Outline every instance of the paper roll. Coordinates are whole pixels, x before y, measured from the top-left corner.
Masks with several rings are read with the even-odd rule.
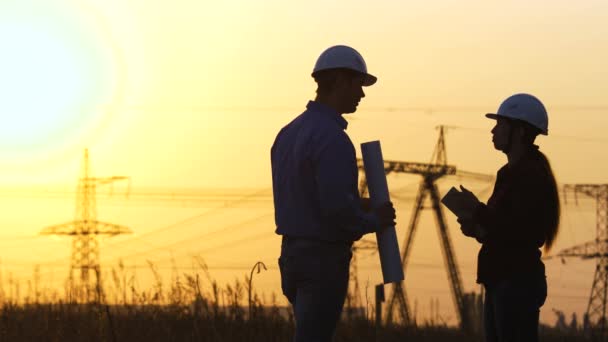
[[[379,141],[372,141],[361,144],[362,156],[364,167],[372,208],[377,207],[383,203],[390,201],[388,186],[384,169],[384,163],[380,143]],[[384,284],[402,281],[404,279],[404,275],[395,227],[388,227],[381,232],[376,234]]]

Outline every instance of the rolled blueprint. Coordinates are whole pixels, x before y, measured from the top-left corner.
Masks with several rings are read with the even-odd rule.
[[[372,209],[386,202],[390,201],[381,148],[379,141],[372,141],[361,144],[362,155],[366,179],[370,196]],[[384,284],[402,281],[404,277],[400,254],[395,227],[388,227],[381,232],[376,234]]]

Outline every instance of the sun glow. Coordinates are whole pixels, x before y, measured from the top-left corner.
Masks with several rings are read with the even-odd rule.
[[[92,132],[102,120],[103,112],[102,107],[112,103],[116,97],[117,74],[115,64],[115,52],[96,19],[90,10],[74,6],[74,2],[28,0],[24,1],[4,1],[0,3],[0,42],[2,46],[0,57],[0,157],[12,159],[17,157],[26,158],[42,151],[46,153],[75,143]]]

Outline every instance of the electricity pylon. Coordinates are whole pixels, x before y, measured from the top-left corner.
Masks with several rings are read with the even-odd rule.
[[[466,331],[471,331],[477,328],[475,321],[472,302],[475,297],[471,294],[464,293],[460,273],[448,229],[440,202],[440,196],[436,181],[444,176],[455,175],[487,181],[494,180],[493,176],[457,170],[456,166],[447,164],[447,155],[444,135],[445,127],[439,126],[439,137],[431,159],[431,163],[406,162],[385,160],[384,164],[385,174],[400,173],[418,174],[423,178],[419,186],[419,190],[415,202],[414,209],[406,235],[402,253],[402,265],[405,273],[413,243],[413,239],[416,231],[421,212],[424,208],[424,204],[427,198],[430,198],[435,215],[445,263],[458,320],[461,328]],[[394,284],[386,309],[386,322],[392,322],[395,310],[404,324],[414,324],[405,287],[403,281]],[[363,172],[359,191],[363,193],[366,186],[366,180]],[[363,161],[359,160],[359,170],[363,169]]]
[[[128,179],[128,177],[117,176],[101,178],[90,176],[90,171],[88,149],[85,149],[82,170],[82,177],[78,180],[76,206],[76,217],[74,221],[48,227],[43,229],[39,234],[48,235],[65,235],[73,237],[72,246],[71,263],[68,284],[68,298],[73,301],[84,302],[90,301],[95,298],[99,302],[101,295],[101,281],[98,235],[113,236],[132,232],[129,228],[114,224],[97,221],[96,202],[96,186]],[[94,279],[90,274],[94,273]]]
[[[365,239],[361,239],[354,244],[351,249],[352,255],[350,266],[349,277],[349,286],[347,299],[347,307],[358,309],[362,307],[363,305],[361,298],[361,292],[359,284],[358,273],[358,256],[360,252],[365,251],[369,251],[373,254],[377,249],[376,243]]]
[[[557,257],[579,257],[585,259],[596,259],[596,268],[586,313],[586,321],[588,321],[591,329],[591,333],[603,341],[608,341],[608,330],[606,319],[606,315],[608,296],[608,184],[575,184],[573,185],[564,185],[565,199],[568,192],[578,193],[582,193],[596,200],[596,239],[585,243],[565,249],[556,254]]]

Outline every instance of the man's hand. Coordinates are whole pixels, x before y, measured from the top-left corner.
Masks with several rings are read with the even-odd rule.
[[[396,218],[396,214],[392,202],[389,201],[384,203],[378,207],[373,209],[373,212],[379,220],[380,224],[380,227],[378,227],[378,231],[381,231],[388,227],[394,227],[396,224],[395,220]]]
[[[365,212],[370,212],[371,210],[371,199],[367,197],[361,197],[360,200],[361,209]]]

